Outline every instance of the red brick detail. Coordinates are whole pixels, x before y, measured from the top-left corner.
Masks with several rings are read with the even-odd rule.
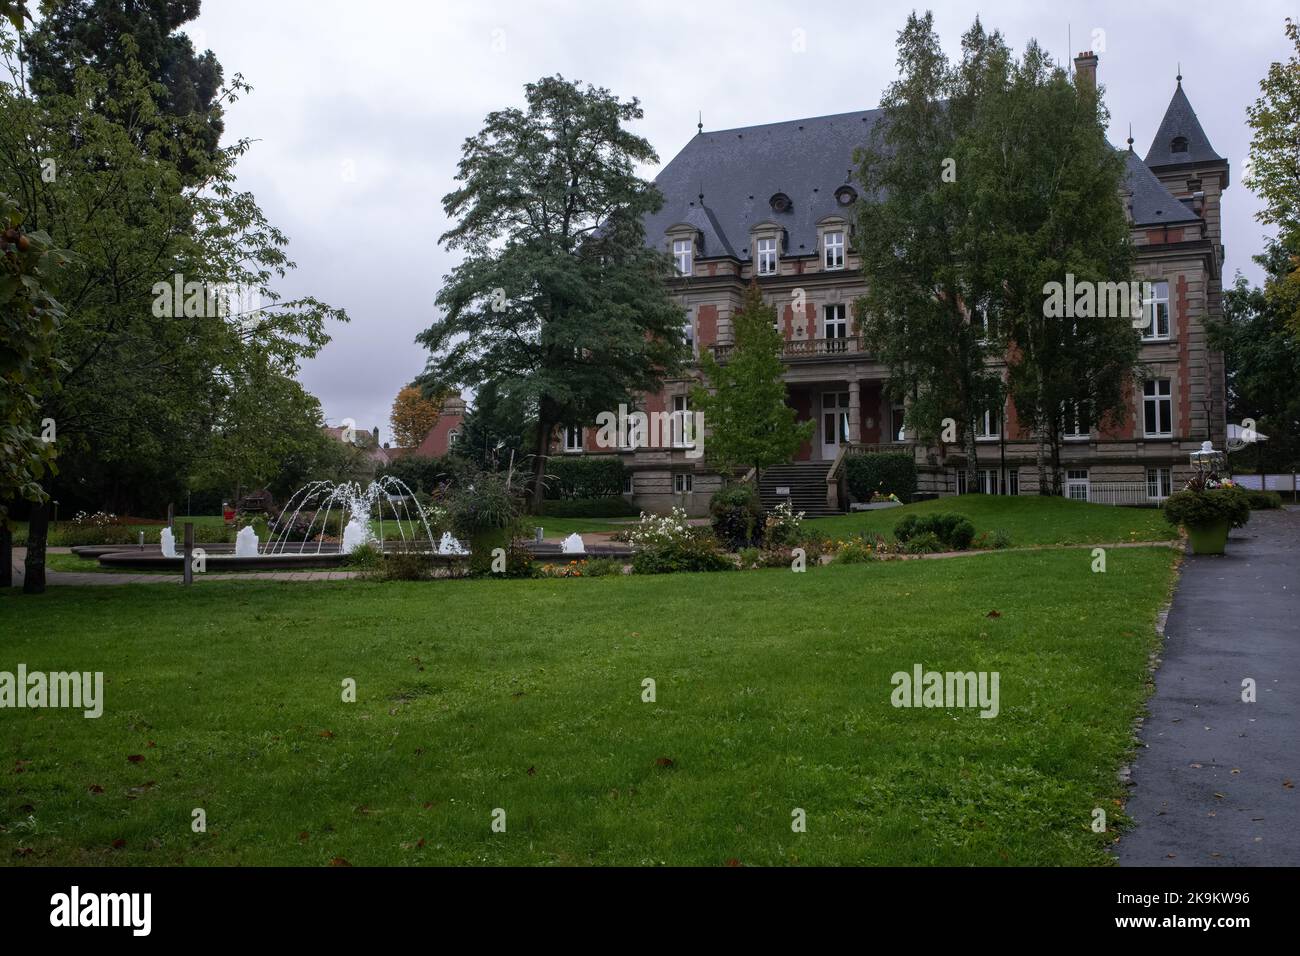
[[[794,314],[792,305],[786,305],[781,314],[781,323],[784,340],[789,341],[793,339]]]
[[[708,276],[712,277],[716,276],[717,264],[712,262],[707,263]]]
[[[1008,397],[1005,410],[1005,421],[1004,428],[1006,441],[1012,441],[1019,440],[1021,437],[1017,411],[1013,400]]]
[[[1117,424],[1113,415],[1107,415],[1098,425],[1099,434],[1101,438],[1110,439],[1133,439],[1139,434],[1137,417],[1138,413],[1136,386],[1131,379],[1126,378],[1124,389],[1127,396],[1126,400],[1127,414],[1125,423],[1121,425]]]
[[[1179,344],[1178,387],[1178,420],[1173,429],[1175,435],[1188,436],[1190,432],[1190,402],[1191,380],[1189,355],[1190,345],[1190,319],[1186,276],[1180,273],[1176,283],[1176,325]]]
[[[449,448],[449,434],[453,431],[461,432],[463,423],[463,416],[459,414],[443,414],[437,421],[414,451],[414,455],[422,457],[440,457],[446,454]]]
[[[718,310],[716,305],[702,305],[697,308],[696,319],[696,339],[699,346],[706,347],[716,344],[717,338]]]

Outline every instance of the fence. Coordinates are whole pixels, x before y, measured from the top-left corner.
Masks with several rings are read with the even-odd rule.
[[[1144,481],[1125,481],[1097,482],[1089,482],[1087,493],[1087,501],[1095,503],[1119,506],[1153,506],[1163,502],[1165,497],[1153,495],[1158,489],[1151,487]]]

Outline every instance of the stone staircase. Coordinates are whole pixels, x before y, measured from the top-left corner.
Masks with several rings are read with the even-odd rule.
[[[804,461],[772,466],[762,472],[760,482],[760,495],[764,509],[769,510],[788,499],[796,512],[803,511],[808,518],[833,515],[840,513],[827,507],[826,478],[831,463],[820,461]],[[778,494],[777,488],[789,490],[788,494]]]

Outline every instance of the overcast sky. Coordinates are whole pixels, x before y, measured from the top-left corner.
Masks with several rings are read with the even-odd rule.
[[[229,76],[241,72],[255,90],[228,111],[226,135],[259,140],[239,166],[239,180],[291,240],[290,253],[299,267],[281,287],[286,296],[310,294],[348,310],[352,323],[331,328],[333,340],[302,372],[304,385],[320,398],[331,424],[348,417],[390,439],[387,418],[392,399],[423,367],[426,353],[412,338],[430,323],[441,278],[456,261],[437,245],[448,225],[439,200],[451,189],[461,144],[493,109],[522,104],[523,84],[554,72],[606,87],[623,98],[639,97],[646,115],[638,127],[666,164],[694,133],[700,109],[706,131],[871,108],[896,74],[894,42],[912,3],[866,2],[795,3],[754,0],[528,2],[377,0],[364,4],[302,0],[204,0],[201,16],[187,28],[201,48],[212,48]],[[1241,3],[1154,0],[1090,3],[943,1],[928,4],[950,57],[976,12],[1018,51],[1033,37],[1060,59],[1094,46],[1112,120],[1110,139],[1121,147],[1131,122],[1136,150],[1144,156],[1171,96],[1180,61],[1185,90],[1215,148],[1230,160],[1232,184],[1224,199],[1225,278],[1240,270],[1257,281],[1260,273],[1250,260],[1265,233],[1253,218],[1259,202],[1239,183],[1250,137],[1244,115],[1270,62],[1288,56],[1283,24],[1293,5],[1255,0]]]

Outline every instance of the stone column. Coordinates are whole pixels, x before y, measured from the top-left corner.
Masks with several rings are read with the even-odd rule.
[[[854,443],[861,443],[861,414],[860,381],[856,378],[849,381],[849,440]]]

